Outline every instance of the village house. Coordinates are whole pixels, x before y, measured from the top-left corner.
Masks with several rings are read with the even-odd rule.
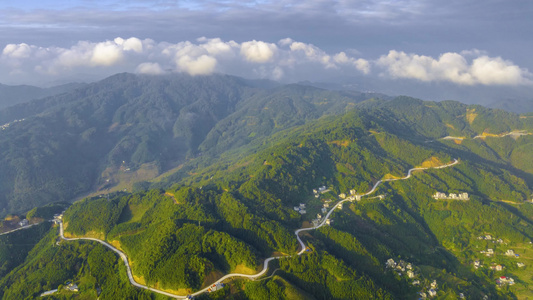
[[[69,283],[66,287],[67,290],[74,292],[78,292],[79,290],[78,286],[76,285],[78,284],[73,283]]]
[[[438,287],[437,281],[435,280],[430,284],[432,285],[430,285],[432,289],[437,289]]]
[[[26,226],[30,223],[29,222],[27,219],[23,219],[23,220],[19,222],[19,224],[21,227]]]
[[[477,269],[481,266],[481,262],[479,260],[475,260],[477,261],[474,261],[474,265],[475,269]]]
[[[354,195],[356,201],[360,201],[362,196],[360,195]]]
[[[300,208],[299,213],[302,215],[306,214],[306,210],[305,209],[301,209]]]
[[[415,277],[415,273],[411,270],[408,270],[407,272],[407,276],[410,278],[414,278]]]
[[[525,264],[521,262],[517,262],[517,267],[521,268],[525,266]]]
[[[437,291],[436,290],[432,288],[432,290],[431,288],[428,292],[428,295],[431,297],[435,297],[437,295]]]
[[[356,190],[352,189],[351,191],[350,189],[350,195],[355,195],[356,194]]]
[[[325,214],[326,212],[327,214],[327,209],[326,208],[322,208],[321,211],[321,212]]]
[[[346,194],[345,193],[341,193],[340,195],[339,193],[339,198],[344,199],[346,198]]]
[[[442,199],[461,200],[469,200],[469,196],[468,193],[461,193],[459,194],[451,193],[448,195],[447,195],[444,193],[440,192],[436,192],[432,197],[436,200]]]
[[[322,217],[322,215],[321,214],[317,214],[317,219],[321,219]]]
[[[397,264],[396,263],[394,260],[394,259],[391,258],[387,260],[386,265],[387,268],[395,268]]]
[[[326,222],[327,225],[332,225],[330,224],[334,221],[331,219],[327,219]]]
[[[515,256],[514,250],[509,249],[509,250],[506,251],[505,255],[510,256]]]
[[[496,278],[496,283],[499,285],[510,284],[508,285],[513,285],[514,283],[514,279],[510,277],[502,276],[497,279]]]

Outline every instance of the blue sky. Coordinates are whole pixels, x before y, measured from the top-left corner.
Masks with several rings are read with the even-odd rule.
[[[347,0],[216,1],[88,1],[10,1],[0,1],[0,83],[51,84],[69,79],[96,80],[120,71],[158,73],[172,71],[198,74],[223,73],[293,82],[302,80],[329,81],[333,80],[390,81],[423,84],[443,83],[458,87],[530,87],[532,82],[533,61],[530,54],[533,47],[533,1],[457,0],[418,1],[408,0],[351,1]],[[130,47],[133,42],[140,46],[135,51]],[[119,43],[128,40],[129,46]]]

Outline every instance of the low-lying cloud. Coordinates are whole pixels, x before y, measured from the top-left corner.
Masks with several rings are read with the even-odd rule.
[[[226,41],[219,38],[200,38],[195,41],[185,41],[177,43],[159,42],[149,39],[142,40],[136,37],[126,38],[117,38],[100,42],[80,41],[68,48],[58,47],[45,47],[23,43],[5,45],[0,56],[0,82],[36,83],[39,78],[72,79],[74,74],[90,74],[94,77],[101,77],[118,72],[131,72],[154,75],[176,72],[184,72],[194,76],[216,73],[227,73],[239,76],[291,81],[308,79],[312,80],[343,76],[360,75],[370,76],[378,74],[388,78],[399,78],[430,82],[443,81],[463,85],[531,85],[533,76],[528,70],[500,57],[491,57],[480,51],[466,51],[459,53],[445,53],[436,58],[393,50],[375,59],[363,58],[348,54],[356,52],[348,50],[335,53],[330,53],[312,44],[285,38],[275,43],[255,40],[239,43],[232,40]],[[309,79],[310,74],[317,75]]]
[[[532,79],[533,77],[529,71],[521,68],[509,61],[505,60],[500,57],[490,57],[479,51],[466,51],[461,54],[450,52],[443,54],[437,59],[428,56],[412,54],[391,50],[388,54],[380,57],[377,61],[377,65],[385,69],[384,75],[396,78],[403,78],[414,79],[427,82],[436,81],[446,81],[462,85],[529,85],[533,83]]]

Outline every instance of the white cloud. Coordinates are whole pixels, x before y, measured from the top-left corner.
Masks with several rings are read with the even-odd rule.
[[[30,46],[29,45],[25,43],[21,43],[21,44],[7,44],[3,50],[2,54],[11,58],[17,58],[15,59],[22,58],[26,58],[30,56],[32,50]]]
[[[188,55],[178,57],[176,63],[179,68],[179,70],[187,73],[194,76],[197,75],[208,75],[214,72],[215,68],[217,64],[217,60],[213,57],[206,55],[201,55],[198,57],[192,57]]]
[[[347,56],[345,52],[340,52],[333,57],[333,60],[337,63],[343,65],[351,65],[355,67],[357,69],[365,74],[369,74],[371,69],[370,62],[362,58],[356,59],[352,57]]]
[[[529,85],[533,83],[533,75],[527,70],[499,57],[490,57],[486,52],[475,49],[457,53],[451,52],[445,53],[436,58],[393,50],[373,61],[361,58],[358,52],[350,49],[336,53],[329,53],[314,45],[297,41],[290,38],[280,40],[276,43],[254,40],[238,43],[234,41],[225,41],[219,38],[200,38],[195,41],[184,41],[176,43],[156,42],[150,39],[143,40],[133,37],[125,39],[118,37],[112,40],[98,42],[80,41],[69,47],[42,47],[24,43],[6,45],[0,53],[0,81],[8,80],[17,80],[21,83],[30,83],[27,78],[39,78],[72,80],[72,74],[90,74],[101,77],[120,72],[133,72],[145,74],[162,74],[170,70],[187,73],[191,75],[206,75],[216,72],[254,78],[284,79],[292,81],[305,80],[327,80],[328,76],[340,77],[344,75],[363,74],[372,75],[372,70],[381,68],[384,75],[394,78],[404,78],[427,82],[446,81],[461,85]]]
[[[252,40],[254,41],[245,42],[241,44],[241,48],[240,52],[243,57],[248,61],[258,63],[263,63],[271,61],[273,57],[277,51],[277,45],[260,41]]]
[[[114,39],[114,42],[118,45],[119,45],[123,46],[123,50],[127,50],[125,51],[131,50],[140,53],[143,51],[143,44],[141,40],[137,38],[133,37],[126,40],[123,39],[119,37],[118,37]]]
[[[154,63],[147,62],[139,64],[135,70],[135,72],[141,74],[156,75],[160,75],[165,73],[165,72],[161,66],[157,63]]]
[[[113,42],[109,42],[99,43],[94,47],[91,59],[91,63],[97,66],[110,66],[115,64],[119,62],[123,59],[124,54],[123,53],[124,48],[117,44]]]
[[[400,51],[391,50],[387,55],[383,55],[377,60],[377,64],[385,69],[386,73],[394,78],[406,78],[429,82],[430,81],[447,81],[462,85],[473,85],[477,84],[488,85],[515,85],[532,84],[532,75],[527,69],[522,69],[511,62],[498,57],[489,57],[484,55],[474,58],[470,63],[466,57],[458,53],[449,52],[443,54],[437,59],[428,56],[412,54],[408,54]],[[475,55],[483,53],[477,50],[475,51],[464,52],[465,55]]]

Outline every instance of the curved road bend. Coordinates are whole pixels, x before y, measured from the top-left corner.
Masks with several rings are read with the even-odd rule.
[[[63,223],[60,221],[60,237],[66,241],[81,240],[90,240],[98,242],[107,247],[119,255],[123,261],[126,267],[129,280],[134,286],[177,299],[187,299],[188,296],[180,296],[146,286],[138,283],[134,280],[130,266],[127,257],[124,253],[105,241],[94,238],[65,238],[63,230]],[[210,287],[232,277],[244,277],[252,280],[262,276],[268,271],[268,263],[273,260],[292,256],[276,256],[272,257],[266,258],[263,264],[263,269],[258,273],[253,275],[249,275],[237,273],[231,273],[222,277],[205,288],[189,295],[196,296],[207,292]],[[345,199],[337,203],[326,215],[323,220],[319,225],[312,227],[299,229],[294,232],[301,248],[297,255],[301,255],[305,253],[306,247],[304,243],[300,238],[299,233],[305,231],[315,230],[323,226],[329,218],[338,205],[351,200]],[[413,171],[424,170],[433,168],[440,169],[453,166],[460,162],[456,158],[452,163],[436,167],[418,168],[413,168],[409,170],[407,176],[402,178],[379,180],[370,191],[361,196],[366,196],[374,193],[379,185],[384,182],[409,179]]]

